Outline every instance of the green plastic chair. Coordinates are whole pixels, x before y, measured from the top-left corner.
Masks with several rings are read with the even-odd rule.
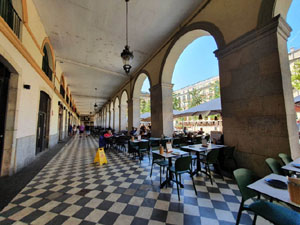
[[[149,163],[150,161],[150,156],[149,143],[147,142],[142,141],[138,143],[138,151],[140,163],[141,163],[142,158],[144,153],[147,153],[149,158]]]
[[[138,144],[137,142],[133,142],[129,140],[128,141],[128,153],[134,155],[138,153]]]
[[[237,217],[236,224],[237,225],[239,224],[243,209],[244,210],[249,210],[249,206],[245,206],[244,203],[246,201],[249,199],[257,197],[258,198],[259,198],[259,194],[255,191],[248,188],[247,186],[252,183],[258,180],[259,178],[255,173],[248,169],[242,168],[233,171],[233,174],[234,176],[240,191],[242,198],[239,209]],[[253,222],[255,223],[256,219],[256,217],[255,215]]]
[[[282,161],[284,165],[286,165],[292,162],[293,161],[291,157],[289,155],[282,153],[281,153],[278,155],[281,160]]]
[[[186,157],[181,157],[177,159],[176,158],[175,165],[176,166],[168,167],[167,175],[169,171],[169,170],[175,174],[175,180],[171,180],[177,184],[177,188],[178,198],[180,202],[179,186],[179,183],[181,183],[181,175],[185,173],[188,173],[190,176],[192,180],[196,196],[197,196],[197,191],[194,182],[193,178],[192,173],[191,163],[192,161],[190,156],[184,156]],[[178,179],[178,175],[179,177],[179,182]]]
[[[159,150],[160,141],[158,140],[151,140],[150,142],[150,146],[153,152],[154,149],[155,150]]]
[[[249,209],[255,213],[255,216],[258,215],[271,222],[277,225],[300,225],[300,213],[297,213],[297,212],[283,206],[279,205],[269,202],[261,200],[259,200],[249,205]]]
[[[276,159],[272,158],[267,158],[265,161],[273,174],[274,173],[276,174],[285,176],[285,174],[281,167],[282,167],[281,165]]]
[[[213,149],[206,154],[202,154],[202,158],[200,160],[205,166],[205,172],[204,172],[209,178],[211,182],[211,184],[213,184],[211,172],[210,167],[213,163],[214,167],[215,165],[219,168],[218,169],[220,172],[221,177],[224,179],[224,178],[221,171],[220,165],[218,160],[219,150],[220,149]]]
[[[181,143],[180,138],[174,138],[173,141],[172,146],[175,148],[179,148]]]
[[[152,164],[151,168],[150,177],[152,177],[152,172],[154,164],[156,164],[160,166],[160,186],[161,184],[161,169],[163,166],[163,174],[164,172],[165,167],[169,166],[168,165],[168,161],[166,160],[165,159],[165,158],[159,155],[154,153],[153,155],[152,153]]]

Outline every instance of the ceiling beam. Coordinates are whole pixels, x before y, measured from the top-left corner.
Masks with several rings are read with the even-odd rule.
[[[72,97],[76,98],[74,97],[85,98],[90,98],[100,100],[106,101],[110,98],[107,97],[107,98],[96,96],[83,95],[77,94],[72,94]]]
[[[79,62],[69,59],[58,57],[56,57],[56,61],[63,62],[63,63],[67,63],[75,65],[86,68],[99,71],[102,72],[113,75],[125,78],[127,78],[129,77],[125,74],[120,73],[109,70],[95,66],[84,63]]]

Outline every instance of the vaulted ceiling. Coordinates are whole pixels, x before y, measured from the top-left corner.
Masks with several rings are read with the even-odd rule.
[[[96,102],[101,107],[121,85],[129,79],[123,70],[123,66],[120,54],[124,47],[125,43],[125,0],[33,0],[55,51],[57,63],[60,63],[79,111],[83,114],[87,114],[93,110],[93,106]],[[175,28],[197,8],[202,0],[130,0],[129,5],[129,44],[134,53],[132,73],[165,41]]]

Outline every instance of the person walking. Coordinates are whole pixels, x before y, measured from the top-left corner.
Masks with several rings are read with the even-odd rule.
[[[85,128],[84,124],[81,124],[79,128],[80,135],[80,139],[84,133]]]

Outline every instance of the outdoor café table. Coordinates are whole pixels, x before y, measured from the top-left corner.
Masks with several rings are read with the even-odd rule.
[[[223,145],[210,144],[206,147],[207,146],[202,146],[202,144],[197,144],[195,145],[190,145],[181,147],[182,150],[190,152],[192,151],[196,153],[197,159],[197,166],[195,170],[196,171],[193,171],[192,175],[198,174],[198,172],[201,172],[200,158],[200,154],[212,150],[216,149],[220,149],[225,147],[227,146]]]
[[[172,165],[172,158],[179,156],[181,156],[187,154],[187,152],[179,150],[179,149],[172,148],[172,152],[171,153],[167,153],[164,151],[163,155],[162,153],[161,155],[159,150],[152,151],[152,154],[156,154],[161,156],[167,159],[168,159],[170,168]],[[169,172],[169,176],[167,176],[167,179],[162,183],[160,187],[163,188],[163,187],[171,184],[172,173],[170,169]],[[184,185],[180,184],[181,187],[184,187],[182,186]]]
[[[290,163],[282,167],[282,169],[283,169],[294,172],[299,173],[300,173],[300,158],[297,158],[297,159]],[[294,165],[294,164],[298,164],[297,167],[295,166]]]
[[[289,192],[288,194],[288,189],[282,189],[276,188],[271,186],[265,182],[265,179],[274,179],[282,181],[286,183],[287,183],[288,180],[287,177],[280,175],[274,174],[270,174],[265,177],[261,179],[260,179],[253,183],[247,186],[247,187],[256,191],[260,193],[268,196],[272,198],[286,203],[292,206],[297,207],[297,209],[300,209],[300,205],[297,204],[292,202],[290,199]]]
[[[146,139],[142,139],[140,140],[136,139],[132,141],[132,140],[129,141],[135,143],[144,142],[148,142],[150,141]]]

